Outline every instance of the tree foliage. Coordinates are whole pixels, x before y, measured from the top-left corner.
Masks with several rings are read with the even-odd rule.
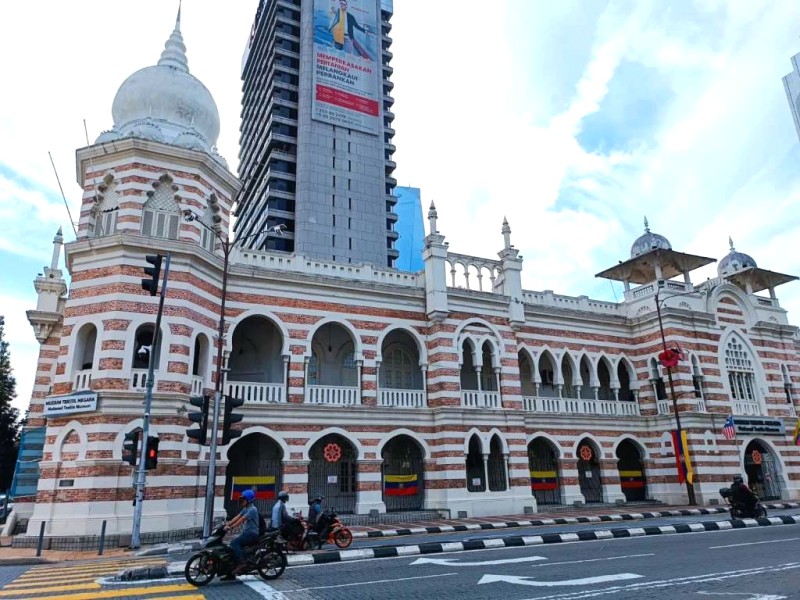
[[[11,484],[16,463],[20,432],[19,411],[10,404],[16,396],[16,381],[13,375],[10,360],[9,345],[4,338],[4,317],[0,315],[0,492],[7,490]]]

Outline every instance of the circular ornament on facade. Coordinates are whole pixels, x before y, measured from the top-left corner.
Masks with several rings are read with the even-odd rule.
[[[329,462],[334,463],[339,461],[342,455],[342,449],[338,444],[334,443],[330,443],[325,446],[323,453],[325,459]]]
[[[579,454],[580,458],[586,461],[590,461],[593,456],[593,452],[590,446],[586,445],[582,445],[579,450]]]
[[[751,456],[753,464],[760,465],[762,462],[762,454],[757,450],[753,450],[751,454]]]

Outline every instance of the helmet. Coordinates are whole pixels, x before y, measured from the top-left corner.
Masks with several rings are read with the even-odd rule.
[[[733,478],[733,482],[736,483],[743,483],[743,479],[741,475],[735,475]]]
[[[243,491],[240,498],[246,500],[246,502],[250,503],[251,502],[255,499],[255,493],[252,489],[248,489]]]
[[[278,500],[288,501],[289,497],[289,496],[288,492],[284,491],[280,491],[278,495]]]

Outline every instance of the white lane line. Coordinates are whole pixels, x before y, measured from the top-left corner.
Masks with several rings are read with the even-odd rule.
[[[549,562],[545,564],[537,565],[531,565],[533,568],[548,567],[559,565],[583,563],[603,561],[623,559],[638,557],[655,556],[655,553],[647,553],[645,554],[639,554],[619,556],[598,558],[579,560],[559,562]]]
[[[277,590],[259,579],[255,578],[246,580],[242,577],[242,583],[259,595],[259,596],[268,600],[287,600],[287,598],[281,591]]]
[[[283,594],[324,589],[351,587],[370,585],[408,581],[424,579],[437,578],[458,575],[454,572],[450,573],[422,576],[415,576],[402,578],[378,580],[363,582],[358,582],[342,584],[330,585],[302,588],[298,588],[287,590],[282,590]]]
[[[754,545],[765,544],[769,544],[777,542],[794,541],[800,540],[797,536],[796,538],[792,538],[780,539],[764,541],[745,543],[716,546],[709,547],[709,549],[718,549],[736,547]]]

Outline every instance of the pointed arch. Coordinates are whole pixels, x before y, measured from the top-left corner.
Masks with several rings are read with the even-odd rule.
[[[229,352],[233,352],[233,332],[242,322],[251,317],[261,317],[272,323],[279,331],[282,339],[281,354],[286,357],[290,354],[289,345],[291,337],[285,323],[273,312],[260,307],[255,307],[244,311],[232,319],[226,319],[227,323],[227,333],[225,343],[225,349]]]
[[[399,436],[406,436],[413,439],[418,444],[420,449],[422,452],[424,460],[430,460],[430,449],[427,443],[418,433],[406,428],[397,428],[399,429],[394,429],[381,440],[375,450],[376,456],[381,456],[384,448],[388,442]]]
[[[766,381],[757,352],[750,342],[737,328],[731,327],[725,329],[720,337],[718,356],[721,372],[725,373],[721,378],[725,390],[731,399],[734,411],[746,415],[758,415],[765,414],[763,387]]]
[[[59,462],[63,460],[84,460],[86,453],[88,437],[84,425],[78,421],[73,420],[62,426],[60,431],[57,435],[53,444],[53,462]],[[79,439],[76,458],[68,459],[63,458],[64,453],[63,448],[66,444],[67,439],[74,433]],[[122,443],[120,440],[119,447],[119,461],[122,457]]]
[[[478,317],[474,317],[466,320],[459,324],[453,334],[453,341],[455,349],[460,349],[462,334],[469,325],[480,325],[489,329],[494,335],[495,341],[500,345],[503,338],[498,328],[487,320]]]
[[[393,332],[398,330],[407,333],[416,344],[419,357],[419,366],[423,366],[428,364],[428,359],[427,346],[424,340],[418,331],[412,327],[404,324],[393,324],[384,328],[378,336],[376,343],[376,361],[382,361],[382,351],[384,342],[387,336]]]

